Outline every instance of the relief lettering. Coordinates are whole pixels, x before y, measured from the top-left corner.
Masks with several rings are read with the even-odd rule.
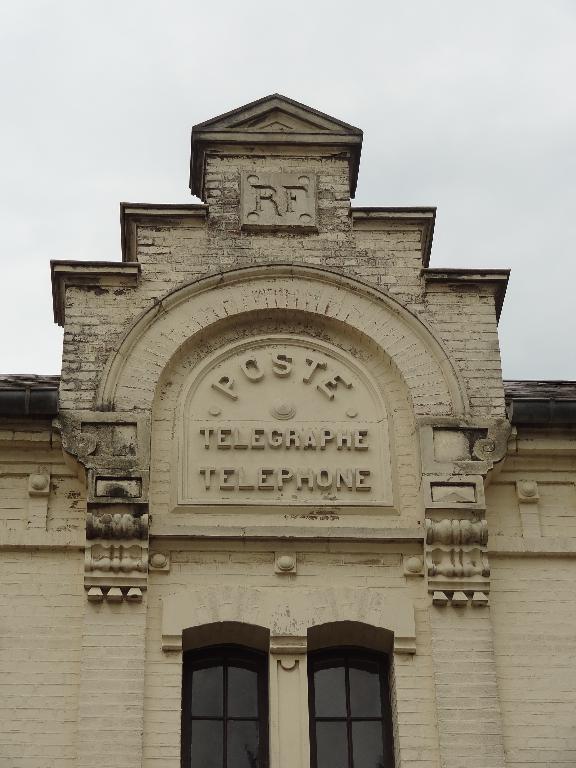
[[[265,449],[265,444],[264,439],[265,431],[264,429],[252,429],[251,449]]]
[[[289,376],[292,370],[292,358],[283,353],[277,353],[272,359],[272,368],[275,375],[279,377],[285,377]]]
[[[311,382],[316,370],[320,369],[324,370],[327,366],[326,362],[319,359],[311,356],[307,356],[305,361],[307,366],[309,366],[309,370],[307,372],[303,377],[303,382],[307,384]]]
[[[212,467],[200,467],[198,471],[203,479],[205,490],[209,490],[216,486],[220,490],[258,491],[283,490],[286,485],[294,487],[301,492],[305,487],[309,490],[348,490],[371,491],[370,479],[371,470],[363,468],[339,468],[334,470],[324,467],[316,470],[299,468],[295,469],[284,467],[279,468],[261,467],[251,471],[243,468],[223,467],[219,469]]]
[[[253,188],[255,191],[255,207],[252,213],[261,213],[263,210],[263,202],[271,205],[276,216],[283,216],[278,205],[276,188],[270,185],[252,184]]]
[[[263,229],[288,231],[293,230],[316,231],[316,177],[313,173],[253,172],[243,172],[241,179],[240,201],[241,213],[241,225],[243,230],[254,230]]]
[[[377,390],[370,382],[370,373],[358,370],[359,365],[344,348],[331,349],[327,343],[299,336],[292,342],[288,336],[279,336],[277,341],[270,341],[265,328],[260,336],[235,342],[228,358],[215,351],[213,364],[207,362],[205,373],[192,377],[184,407],[184,451],[179,462],[183,475],[178,492],[179,504],[240,505],[246,510],[253,503],[274,512],[274,506],[336,505],[364,507],[393,504],[392,483],[386,413]],[[280,186],[275,202],[283,205],[287,192]],[[300,206],[303,191],[295,188],[293,206]],[[272,203],[262,201],[262,207],[270,208]]]
[[[272,490],[275,488],[275,484],[268,479],[274,475],[274,469],[263,468],[259,470],[258,479],[258,489],[267,490]]]
[[[238,398],[237,394],[233,392],[234,381],[231,377],[227,376],[223,376],[218,379],[218,381],[211,384],[212,388],[220,392],[230,399],[236,401]]]
[[[352,388],[352,383],[345,378],[340,374],[338,374],[333,377],[317,385],[317,389],[330,399],[328,400],[333,400],[334,396],[334,392],[337,388],[339,383],[343,384],[348,389]]]
[[[246,378],[253,382],[258,382],[264,378],[264,373],[260,370],[258,362],[256,358],[249,358],[241,363],[241,369],[244,374]]]
[[[204,482],[205,490],[209,490],[211,485],[211,479],[212,475],[216,472],[216,467],[200,467],[199,472],[204,478]]]
[[[222,428],[217,430],[217,449],[227,449],[231,448],[231,443],[229,439],[231,435],[231,429],[226,428]]]

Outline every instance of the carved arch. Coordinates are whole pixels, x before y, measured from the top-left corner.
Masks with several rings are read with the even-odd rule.
[[[145,410],[151,408],[157,383],[164,369],[183,344],[223,319],[258,311],[275,309],[319,315],[347,325],[372,339],[393,361],[407,385],[416,414],[430,413],[430,402],[434,403],[439,415],[465,415],[469,410],[465,387],[459,374],[444,347],[427,324],[385,293],[358,280],[320,268],[291,264],[273,264],[241,268],[195,280],[170,292],[137,319],[107,362],[99,389],[97,406],[103,410]]]

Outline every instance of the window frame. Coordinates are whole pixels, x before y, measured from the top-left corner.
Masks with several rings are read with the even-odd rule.
[[[191,748],[192,720],[208,720],[223,722],[223,768],[227,768],[227,725],[229,721],[257,722],[259,727],[258,768],[269,768],[269,713],[268,654],[244,646],[232,644],[222,644],[184,651],[182,667],[181,722],[181,768],[191,768]],[[248,669],[253,669],[257,675],[257,717],[228,716],[228,703],[227,676],[231,660],[237,660]],[[192,673],[197,670],[215,666],[223,666],[223,707],[222,716],[192,716]]]
[[[391,698],[390,673],[390,663],[388,655],[356,646],[337,646],[308,652],[308,694],[309,714],[310,768],[318,768],[317,751],[316,728],[317,722],[345,722],[347,742],[347,768],[354,768],[353,759],[352,722],[380,722],[382,729],[383,753],[383,768],[395,768]],[[333,659],[344,659],[345,673],[346,716],[316,716],[314,676],[318,664]],[[380,690],[381,717],[352,716],[350,710],[350,683],[349,678],[350,660],[355,658],[359,660],[378,664]]]

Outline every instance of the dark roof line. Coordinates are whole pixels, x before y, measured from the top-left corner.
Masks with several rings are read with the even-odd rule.
[[[0,416],[12,418],[27,417],[33,417],[54,418],[58,413],[58,390],[60,377],[55,375],[15,374],[17,375],[0,375]]]
[[[509,417],[512,423],[536,426],[557,426],[576,425],[576,381],[560,380],[551,381],[531,380],[505,380],[504,385]],[[60,377],[56,375],[16,374],[0,375],[0,417],[18,418],[23,417],[35,417],[52,418],[58,415],[58,390]]]

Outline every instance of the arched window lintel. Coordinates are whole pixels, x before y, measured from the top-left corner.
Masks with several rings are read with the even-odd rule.
[[[329,625],[341,637],[351,633],[357,638],[363,638],[359,645],[395,654],[414,654],[416,650],[416,634],[413,601],[408,595],[396,595],[383,591],[331,587],[308,589],[296,594],[294,590],[215,586],[201,590],[185,590],[163,599],[162,618],[162,650],[174,651],[220,643],[236,642],[260,650],[270,650],[270,637],[307,638],[312,648],[325,645]]]

